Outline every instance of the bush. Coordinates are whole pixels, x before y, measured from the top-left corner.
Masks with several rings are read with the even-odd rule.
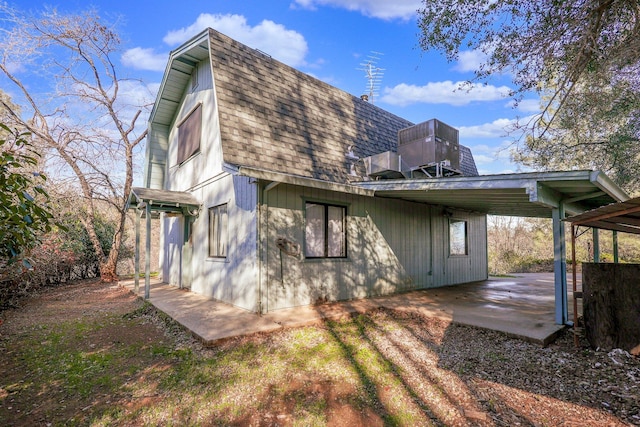
[[[31,268],[25,268],[21,263],[11,263],[6,260],[0,262],[0,310],[16,305],[19,299],[47,286],[53,286],[75,280],[99,277],[99,263],[87,232],[78,219],[68,217],[60,223],[61,227],[45,235],[40,243],[29,252],[28,258]],[[96,231],[106,254],[109,253],[112,238],[116,224],[99,215],[96,219]]]

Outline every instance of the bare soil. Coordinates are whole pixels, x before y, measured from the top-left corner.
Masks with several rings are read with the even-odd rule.
[[[172,418],[152,414],[172,405],[176,392],[163,387],[159,374],[175,371],[176,376],[184,369],[175,353],[169,354],[161,348],[186,349],[201,363],[192,362],[193,369],[212,369],[213,363],[240,348],[254,348],[263,357],[280,353],[297,335],[290,330],[239,338],[207,350],[180,328],[146,306],[122,287],[93,280],[52,288],[25,301],[21,307],[0,314],[0,425],[12,426],[53,425],[255,425],[259,426],[296,425],[370,426],[381,425],[590,426],[640,425],[640,360],[621,350],[603,351],[574,346],[572,334],[566,333],[545,349],[495,332],[455,325],[414,314],[379,310],[345,323],[331,322],[316,327],[316,341],[326,340],[339,347],[356,381],[339,381],[323,370],[296,369],[303,362],[283,357],[287,372],[279,376],[285,383],[275,383],[266,378],[255,378],[246,388],[226,387],[224,396],[216,395],[214,399],[235,402],[234,410],[184,408]],[[59,369],[53,353],[38,361],[32,360],[30,354],[49,348],[68,354],[77,349],[83,361],[98,352],[118,355],[117,363],[105,364],[98,375],[89,364],[77,377],[79,384],[69,385],[74,378],[66,371],[65,377],[44,384],[42,377],[52,378],[47,369]],[[135,394],[130,391],[132,383],[149,391]],[[309,418],[310,407],[319,403],[316,418]],[[100,322],[101,327],[85,333],[83,327]],[[93,385],[86,393],[81,392],[83,379]],[[188,406],[186,379],[182,406]],[[232,378],[232,366],[219,371]],[[382,367],[378,373],[367,365]],[[75,324],[73,332],[64,325]],[[318,343],[307,344],[316,351]]]

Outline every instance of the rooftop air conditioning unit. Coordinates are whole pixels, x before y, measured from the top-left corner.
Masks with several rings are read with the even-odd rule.
[[[363,159],[365,164],[367,176],[368,175],[374,178],[382,178],[389,179],[402,178],[403,176],[400,170],[400,158],[396,152],[388,151],[367,157]]]
[[[454,170],[460,170],[459,134],[458,130],[436,119],[431,120],[403,129],[398,132],[398,154],[402,159],[403,164],[413,169],[444,162],[448,162],[448,167]]]

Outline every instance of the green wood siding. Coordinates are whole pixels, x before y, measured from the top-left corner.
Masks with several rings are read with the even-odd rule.
[[[265,243],[266,281],[263,293],[263,305],[266,311],[326,301],[343,300],[389,294],[408,290],[442,286],[487,278],[486,235],[485,215],[455,212],[455,216],[468,220],[469,256],[459,257],[448,257],[448,220],[443,208],[396,200],[358,196],[290,185],[280,184],[266,193],[262,199],[266,206],[266,236]],[[305,201],[344,205],[347,209],[347,259],[304,259]],[[280,237],[300,245],[300,256],[293,256],[281,251],[275,243]]]

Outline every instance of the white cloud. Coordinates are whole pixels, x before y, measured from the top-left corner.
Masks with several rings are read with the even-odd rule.
[[[480,144],[476,145],[465,143],[471,150],[479,172],[481,175],[513,173],[526,170],[520,165],[516,164],[511,161],[511,149],[513,145],[513,141],[506,139],[495,145]]]
[[[391,88],[385,88],[382,100],[385,102],[393,105],[404,106],[417,103],[440,104],[447,104],[457,106],[465,105],[475,101],[493,101],[503,99],[509,96],[511,90],[505,86],[496,87],[492,85],[472,84],[466,82],[462,82],[442,81],[444,82],[431,82],[423,86],[410,85],[403,83]]]
[[[282,25],[269,20],[264,20],[253,28],[248,24],[245,17],[240,15],[218,15],[204,13],[199,15],[194,23],[187,27],[171,31],[162,39],[166,44],[173,46],[183,43],[207,28],[210,27],[232,38],[253,48],[258,49],[291,66],[304,65],[308,47],[305,39],[299,32],[288,30]]]
[[[135,69],[155,71],[164,71],[169,55],[168,53],[161,53],[163,54],[156,53],[150,48],[145,48],[135,47],[124,52],[121,58],[122,64]]]
[[[416,11],[422,6],[421,0],[397,0],[393,1],[385,0],[294,0],[294,6],[314,10],[319,6],[331,6],[346,9],[350,11],[357,11],[366,16],[384,19],[393,19],[398,18],[405,19],[409,19],[416,15]]]
[[[484,154],[475,154],[474,152],[473,157],[476,163],[476,165],[483,165],[493,163],[495,160],[495,158],[491,156]]]
[[[517,122],[512,119],[500,118],[492,122],[473,126],[459,126],[458,128],[461,138],[496,138],[505,137]]]
[[[511,107],[515,107],[518,111],[526,113],[541,113],[541,105],[539,99],[526,99],[519,101],[516,106],[514,100],[507,105]]]
[[[455,71],[464,72],[472,72],[479,69],[482,63],[486,62],[487,58],[486,54],[480,50],[469,50],[460,52],[457,63],[453,68]]]
[[[159,87],[158,83],[148,84],[134,80],[124,80],[119,83],[119,91],[118,96],[119,102],[126,106],[130,106],[136,110],[140,108],[147,107],[153,104]]]

